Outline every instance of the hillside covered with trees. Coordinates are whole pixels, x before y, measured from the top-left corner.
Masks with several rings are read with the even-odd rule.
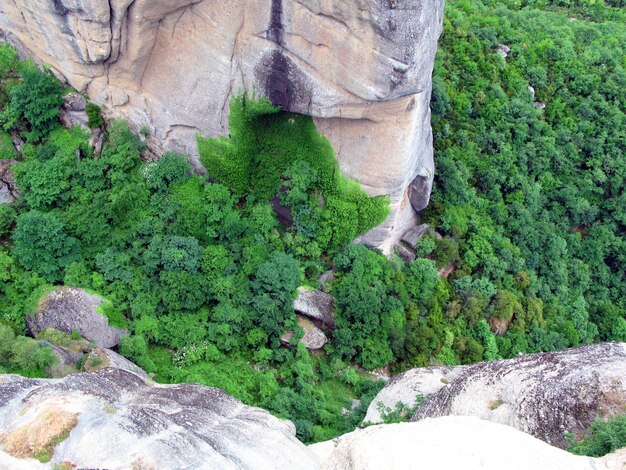
[[[606,2],[448,0],[435,70],[432,104],[437,174],[431,203],[420,219],[432,229],[419,243],[417,260],[407,262],[349,242],[386,219],[388,200],[368,197],[358,184],[341,176],[330,142],[318,134],[310,117],[283,113],[261,97],[241,95],[231,101],[230,136],[218,139],[198,138],[198,148],[208,176],[194,174],[186,156],[168,152],[155,162],[142,160],[143,144],[123,120],[107,122],[104,149],[96,155],[85,130],[62,128],[57,119],[66,91],[50,73],[18,59],[13,48],[0,45],[0,159],[9,160],[21,197],[14,205],[0,204],[0,371],[35,376],[47,375],[54,360],[49,344],[27,337],[25,316],[33,312],[39,299],[55,285],[78,286],[106,297],[113,306],[105,312],[112,324],[130,329],[119,351],[162,382],[196,382],[220,388],[235,397],[293,421],[302,441],[321,441],[358,426],[371,399],[381,385],[369,371],[389,365],[393,373],[430,364],[464,364],[605,341],[626,341],[626,157],[626,17],[620,1]],[[320,274],[335,272],[326,287],[335,300],[336,329],[322,352],[310,353],[301,343],[292,304],[298,286],[321,287]],[[279,223],[274,205],[290,206],[290,224]],[[18,155],[8,132],[21,134],[26,142]],[[96,107],[90,106],[90,126],[105,126]],[[279,339],[288,329],[296,332],[289,346]]]

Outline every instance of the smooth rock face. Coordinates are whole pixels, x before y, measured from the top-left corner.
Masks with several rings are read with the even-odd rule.
[[[334,300],[331,295],[321,291],[310,289],[303,286],[298,288],[296,298],[293,304],[293,308],[296,312],[313,320],[330,329],[334,328],[335,322],[334,318],[332,314],[334,309]]]
[[[603,458],[593,458],[574,455],[549,445],[529,435],[507,426],[478,419],[474,417],[450,416],[415,422],[373,426],[344,435],[334,440],[310,446],[323,460],[321,468],[325,470],[377,470],[381,469],[396,470],[414,469],[513,470],[598,470],[602,469],[623,470],[624,454],[612,454]]]
[[[112,368],[119,369],[136,374],[136,375],[147,381],[150,377],[143,369],[119,354],[109,349],[101,348],[95,348],[90,351],[85,361],[84,366],[85,371],[92,372],[107,368]]]
[[[117,346],[124,335],[128,333],[127,330],[116,328],[109,326],[107,317],[97,311],[104,299],[97,295],[89,293],[80,288],[66,287],[58,287],[45,295],[39,302],[36,313],[26,319],[29,330],[33,336],[47,328],[52,328],[69,333],[77,330],[87,340],[94,341],[97,346],[107,348]]]
[[[147,127],[155,138],[150,141],[156,147],[190,153],[197,167],[196,133],[215,136],[228,133],[229,96],[244,90],[256,90],[284,109],[314,116],[319,130],[329,138],[337,152],[342,173],[358,180],[371,195],[390,195],[393,210],[385,223],[360,239],[388,251],[415,219],[408,191],[411,181],[421,200],[427,202],[433,175],[433,156],[429,106],[432,70],[437,40],[442,28],[443,0],[367,0],[351,2],[308,0],[128,0],[4,0],[0,5],[0,32],[60,72],[80,92],[87,91],[93,100],[112,108],[111,114],[129,119],[136,130]]]
[[[371,402],[368,408],[367,413],[363,421],[365,423],[376,424],[384,422],[381,413],[381,409],[395,410],[397,404],[401,402],[407,409],[416,405],[418,395],[427,396],[437,392],[459,376],[465,368],[464,366],[456,367],[440,366],[442,367],[430,367],[413,369],[393,377]]]
[[[247,406],[217,389],[191,384],[169,385],[148,385],[136,375],[122,370],[109,368],[93,373],[75,374],[59,380],[29,379],[12,375],[0,376],[0,434],[15,441],[16,429],[32,428],[51,415],[76,417],[77,421],[66,439],[54,445],[51,463],[69,462],[73,468],[142,469],[277,469],[319,469],[319,458],[294,437],[291,423],[278,419],[261,409]],[[16,458],[8,454],[4,445],[0,444],[0,468],[46,468],[34,459]]]
[[[566,447],[565,433],[570,432],[582,437],[596,418],[607,419],[613,416],[624,414],[626,401],[626,343],[604,343],[555,352],[524,355],[513,359],[480,363],[467,367],[446,386],[429,396],[414,415],[411,421],[417,421],[425,418],[452,415],[470,415],[511,426],[528,433],[557,447]],[[420,377],[419,369],[416,376]]]
[[[321,329],[317,327],[307,318],[301,315],[297,315],[297,325],[304,330],[304,334],[300,341],[308,350],[317,350],[323,348],[328,341],[327,337]],[[290,343],[294,335],[294,331],[288,331],[280,337],[282,343],[286,345]]]

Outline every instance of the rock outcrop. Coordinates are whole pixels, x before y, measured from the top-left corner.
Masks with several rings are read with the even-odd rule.
[[[509,427],[471,417],[452,416],[425,420],[415,423],[402,423],[369,427],[342,436],[335,440],[310,446],[323,460],[321,468],[325,470],[374,470],[383,469],[394,470],[417,469],[513,470],[622,470],[626,460],[624,451],[601,458],[576,456],[547,444],[529,435]]]
[[[429,105],[432,67],[442,23],[443,0],[371,0],[355,2],[336,2],[312,0],[233,0],[226,3],[213,0],[119,0],[108,2],[96,0],[6,0],[0,4],[0,28],[7,39],[51,66],[80,92],[86,91],[98,104],[107,104],[113,115],[126,117],[137,130],[146,127],[151,131],[153,147],[188,152],[198,167],[195,134],[216,135],[227,134],[229,97],[243,90],[257,90],[285,110],[313,115],[319,130],[328,137],[337,152],[343,174],[357,179],[371,195],[390,195],[393,209],[386,223],[362,237],[361,241],[389,250],[407,228],[415,224],[415,210],[421,210],[428,201],[433,174],[432,140]]]
[[[301,315],[297,315],[297,324],[303,331],[303,336],[299,341],[309,350],[317,350],[323,348],[328,341],[327,337],[321,329],[316,326],[307,318]],[[281,336],[280,340],[285,345],[289,345],[294,335],[294,331],[288,331]]]
[[[626,343],[605,343],[560,351],[519,356],[513,359],[480,363],[443,373],[451,380],[429,395],[411,419],[417,421],[425,418],[452,415],[475,416],[514,427],[558,447],[564,447],[566,443],[565,432],[571,432],[580,437],[588,431],[590,425],[596,418],[605,419],[625,413],[626,397]],[[427,387],[420,384],[434,371],[417,369],[406,373],[397,380],[391,382],[387,391],[381,392],[381,398],[375,398],[373,402],[382,401],[388,406],[394,406],[390,401],[404,397],[416,390],[422,390],[427,394]],[[414,377],[415,386],[411,388],[406,378]]]
[[[293,424],[274,417],[263,410],[247,406],[217,389],[191,384],[169,385],[148,385],[136,375],[119,369],[107,368],[94,373],[75,374],[60,380],[30,379],[12,375],[0,376],[0,468],[47,468],[64,463],[68,468],[147,469],[291,469],[319,469],[319,458],[296,439]],[[47,466],[40,465],[36,458],[51,460]]]
[[[333,316],[334,304],[334,300],[331,295],[323,291],[310,289],[306,287],[302,286],[297,289],[297,295],[293,303],[293,309],[299,314],[307,317],[322,328],[333,329],[335,325],[335,321]]]
[[[438,366],[413,369],[393,377],[377,395],[370,404],[363,422],[371,424],[383,423],[383,413],[396,410],[396,405],[400,404],[407,409],[413,408],[417,402],[418,396],[426,397],[435,393],[455,379],[465,370],[464,366],[456,367]]]
[[[143,369],[119,354],[109,349],[101,348],[95,348],[90,351],[85,360],[83,368],[86,372],[95,372],[102,369],[111,368],[119,369],[136,374],[136,375],[147,381],[150,377]]]
[[[108,348],[117,346],[124,335],[128,333],[126,330],[110,326],[107,317],[98,311],[105,299],[95,294],[91,294],[80,288],[68,287],[58,287],[46,294],[39,300],[35,314],[27,317],[26,322],[31,333],[34,337],[40,332],[48,328],[53,328],[66,333],[79,332],[83,338],[93,342],[99,347]]]

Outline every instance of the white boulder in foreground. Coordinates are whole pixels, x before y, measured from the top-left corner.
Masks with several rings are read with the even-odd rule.
[[[0,469],[43,468],[67,468],[59,466],[67,461],[68,468],[165,470],[187,469],[318,469],[319,461],[315,454],[295,438],[293,424],[276,418],[262,409],[251,407],[217,389],[193,384],[165,385],[148,384],[135,374],[118,369],[109,368],[93,373],[74,374],[58,380],[29,379],[14,375],[0,375]]]
[[[310,446],[323,460],[321,468],[325,470],[453,470],[622,470],[626,462],[623,451],[599,459],[574,455],[545,443],[529,435],[507,426],[478,419],[474,417],[449,416],[439,418],[427,419],[417,422],[373,426],[344,435],[334,440]]]

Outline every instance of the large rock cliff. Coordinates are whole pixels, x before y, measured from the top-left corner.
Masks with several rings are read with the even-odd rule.
[[[295,429],[290,422],[279,420],[263,410],[247,406],[219,390],[192,384],[158,385],[145,381],[135,374],[118,369],[108,368],[97,372],[71,375],[59,380],[28,379],[12,375],[0,376],[0,469],[56,468],[159,469],[269,469],[282,468],[314,469],[319,467],[318,457],[295,438]],[[39,464],[36,460],[45,461],[46,465]]]
[[[381,422],[379,407],[394,409],[398,401],[409,407],[415,405],[417,395],[427,396],[411,420],[416,421],[427,418],[454,415],[474,416],[514,427],[558,447],[566,447],[566,432],[573,433],[579,437],[586,433],[595,418],[605,419],[626,413],[626,343],[604,343],[559,351],[519,356],[513,359],[480,363],[452,368],[438,367],[415,369],[396,377],[376,396],[367,412],[366,421]]]
[[[329,138],[339,157],[342,173],[359,180],[371,195],[391,195],[392,211],[384,225],[367,234],[363,241],[387,249],[415,219],[415,210],[421,210],[427,201],[433,176],[433,160],[429,105],[432,71],[437,39],[441,31],[443,0],[359,0],[342,3],[328,0],[6,0],[0,3],[0,29],[9,40],[53,67],[79,91],[86,91],[97,102],[108,105],[114,115],[126,117],[137,129],[150,128],[155,146],[189,153],[198,166],[195,134],[216,135],[227,133],[229,100],[233,93],[256,90],[287,110],[314,116],[319,130]]]

